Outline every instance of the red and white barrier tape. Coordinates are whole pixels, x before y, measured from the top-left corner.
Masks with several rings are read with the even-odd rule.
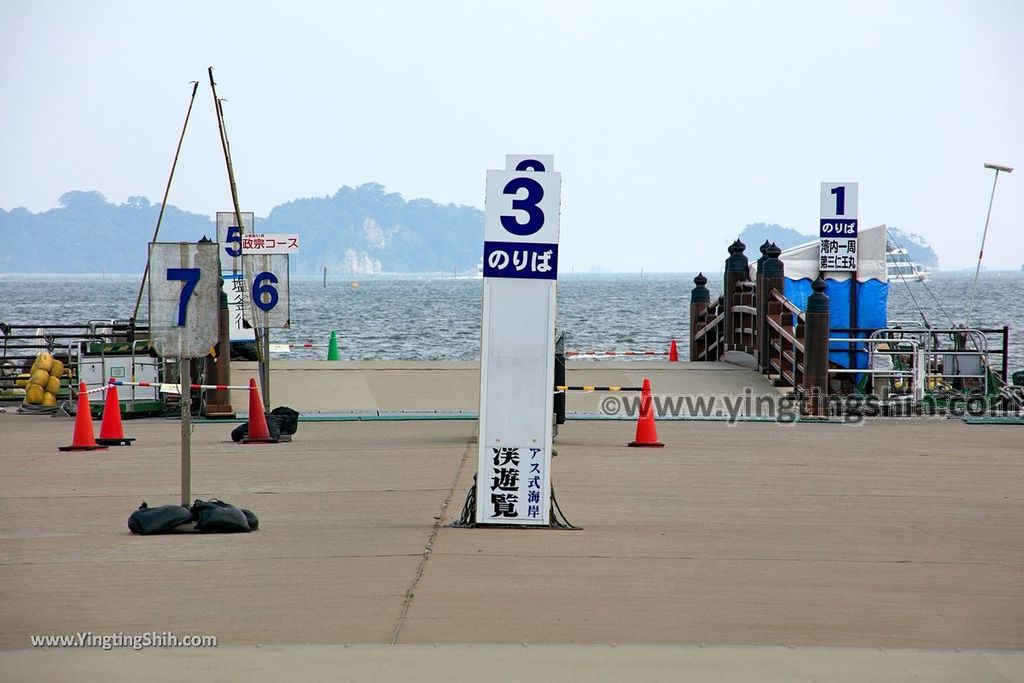
[[[122,386],[155,387],[165,392],[180,393],[181,384],[171,383],[130,382],[119,380],[109,382],[99,389],[90,390],[89,392],[103,390],[109,385]],[[244,390],[248,391],[251,387],[247,385],[242,386],[224,385],[194,384],[189,384],[191,390]]]
[[[625,351],[621,352],[613,351],[606,351],[602,352],[596,351],[566,351],[566,357],[576,357],[580,356],[587,357],[623,357],[646,356],[668,356],[670,352],[640,351]]]
[[[270,343],[270,352],[275,353],[287,353],[296,348],[311,349],[328,348],[328,344],[320,344],[306,343],[300,344]]]

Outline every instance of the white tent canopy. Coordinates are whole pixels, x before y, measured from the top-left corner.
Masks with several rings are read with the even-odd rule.
[[[872,279],[887,282],[886,249],[887,226],[883,224],[860,231],[858,237],[858,263],[857,280],[861,283]],[[820,241],[816,240],[783,251],[780,257],[784,264],[786,278],[793,280],[812,279],[819,277],[819,251]],[[827,278],[840,281],[849,280],[851,272],[829,272]],[[756,263],[751,262],[751,278],[756,274]]]

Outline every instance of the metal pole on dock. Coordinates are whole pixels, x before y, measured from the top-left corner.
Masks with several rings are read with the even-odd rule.
[[[169,175],[153,235],[152,242],[156,242],[164,213],[167,205],[171,185],[192,110],[199,83],[198,81],[191,81],[193,88],[184,122]],[[137,318],[142,296],[148,276],[150,266],[147,253],[147,260],[139,290],[131,318],[133,321]]]
[[[180,399],[181,431],[181,506],[190,507],[191,493],[190,489],[191,475],[190,447],[191,425],[191,375],[191,358],[179,358],[179,379],[181,384]]]
[[[227,170],[236,222],[240,232],[240,236],[244,235],[244,229],[233,168],[221,101],[217,95],[212,66],[208,68],[209,80],[214,101],[217,120]],[[250,317],[252,321],[261,383],[262,395],[265,407],[269,411],[270,394],[268,382],[269,382],[269,347],[266,343],[266,329],[255,326],[257,319],[254,303],[250,295],[245,299],[248,303]],[[245,259],[243,259],[243,278],[246,283],[252,283],[252,273],[245,273]]]
[[[973,312],[977,288],[977,283],[980,271],[987,234],[998,176],[1000,171],[1008,173],[1013,171],[1012,167],[1004,166],[985,162],[984,166],[995,171],[989,206],[987,211],[980,251],[972,286],[972,292],[969,309],[965,323],[965,327],[970,327],[970,322]]]

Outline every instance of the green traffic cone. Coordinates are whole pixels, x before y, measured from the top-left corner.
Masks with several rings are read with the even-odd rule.
[[[328,348],[327,360],[332,361],[336,361],[340,360],[337,337],[335,331],[331,332]]]

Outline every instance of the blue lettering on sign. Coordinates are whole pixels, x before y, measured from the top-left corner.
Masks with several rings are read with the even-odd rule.
[[[858,221],[855,219],[821,219],[820,224],[819,237],[856,237],[858,234]]]
[[[183,285],[179,295],[179,304],[176,325],[182,327],[186,325],[187,306],[188,302],[200,280],[201,276],[201,269],[197,268],[166,268],[166,278],[168,281],[177,280],[183,281]]]
[[[493,277],[529,279],[557,279],[557,244],[500,242],[487,240],[484,245],[484,277]]]
[[[252,288],[252,296],[253,302],[261,311],[268,312],[276,306],[279,300],[279,294],[277,290],[273,285],[279,282],[277,276],[270,272],[265,271],[260,273],[254,278]]]
[[[532,171],[543,172],[546,170],[542,162],[531,159],[524,159],[519,162],[515,169],[517,171]]]
[[[503,189],[503,194],[518,196],[519,190],[526,190],[526,198],[514,198],[511,203],[511,208],[516,211],[526,212],[527,223],[520,223],[516,215],[500,215],[500,222],[504,229],[517,236],[528,236],[537,232],[543,227],[545,220],[544,214],[539,205],[544,196],[543,186],[533,178],[523,177],[517,177],[508,182]]]
[[[233,258],[238,257],[242,254],[241,245],[241,232],[239,226],[229,226],[226,235],[225,240],[226,244],[224,248],[226,253]],[[231,247],[232,242],[236,244],[236,247]]]

